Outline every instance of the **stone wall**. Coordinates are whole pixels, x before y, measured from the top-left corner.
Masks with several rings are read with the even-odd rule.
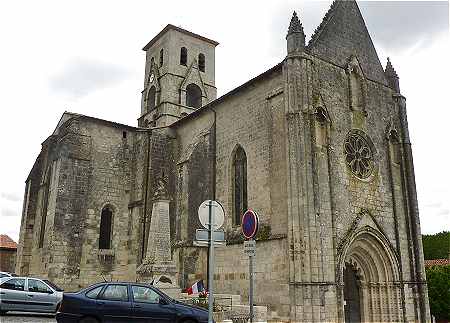
[[[287,238],[279,238],[281,239],[263,240],[257,241],[256,255],[253,262],[254,274],[254,305],[266,305],[272,317],[289,317],[290,306],[288,277]],[[249,257],[243,254],[243,244],[238,244],[230,245],[215,248],[215,262],[214,287],[217,292],[223,293],[240,295],[244,304],[248,304],[249,290]]]
[[[17,250],[15,249],[11,249],[1,248],[0,251],[0,271],[12,272],[14,273],[15,272],[16,258]]]
[[[262,304],[268,304],[273,311],[280,311],[287,317],[289,310],[287,276],[283,270],[287,270],[286,255],[287,255],[286,232],[287,217],[284,197],[286,193],[285,172],[286,163],[284,146],[283,85],[280,67],[259,81],[255,81],[234,95],[230,95],[222,102],[213,106],[216,116],[216,126],[214,126],[214,111],[210,110],[197,116],[185,125],[176,125],[178,161],[178,172],[177,215],[179,219],[177,230],[180,247],[176,251],[182,277],[180,281],[182,287],[189,287],[195,280],[207,278],[207,249],[190,247],[196,228],[202,228],[197,218],[198,207],[202,201],[212,197],[211,182],[212,176],[216,177],[216,199],[224,206],[225,212],[224,228],[227,232],[227,246],[218,248],[216,256],[215,285],[221,293],[248,293],[248,269],[242,251],[243,241],[240,226],[233,223],[232,214],[232,198],[231,183],[232,157],[237,145],[241,145],[247,154],[248,188],[248,207],[256,209],[262,222],[260,239],[262,244],[260,257],[256,264],[256,285],[262,286],[257,301]],[[211,174],[214,157],[211,147],[215,143],[216,161],[215,174]],[[266,291],[277,289],[277,293],[272,294]],[[284,303],[280,305],[280,295]]]

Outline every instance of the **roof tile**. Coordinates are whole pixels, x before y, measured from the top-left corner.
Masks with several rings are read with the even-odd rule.
[[[0,237],[0,248],[9,249],[17,249],[17,243],[13,240],[7,235],[1,234]]]

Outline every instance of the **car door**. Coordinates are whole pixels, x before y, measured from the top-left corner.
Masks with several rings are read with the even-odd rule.
[[[128,288],[127,284],[108,284],[97,298],[96,303],[97,310],[102,319],[102,322],[107,323],[113,323],[121,322],[125,323],[131,321],[131,303],[130,298],[128,294]]]
[[[135,322],[153,322],[161,323],[174,322],[176,321],[174,306],[158,293],[150,287],[139,285],[131,285],[133,315]]]
[[[12,278],[6,280],[1,283],[0,288],[1,310],[6,310],[10,311],[15,310],[25,310],[26,299],[25,282],[25,278]]]
[[[43,312],[56,312],[56,295],[54,291],[42,281],[37,279],[27,278],[27,290],[26,297],[27,307],[30,311]]]

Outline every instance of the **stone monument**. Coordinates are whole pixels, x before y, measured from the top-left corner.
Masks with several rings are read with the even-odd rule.
[[[170,223],[169,214],[169,205],[170,201],[168,197],[167,188],[167,184],[165,178],[161,177],[158,182],[153,198],[153,203],[151,220],[146,254],[142,264],[137,268],[137,275],[138,281],[142,282],[151,283],[172,297],[176,298],[180,296],[181,291],[177,283],[177,271],[176,264],[172,261],[171,250]]]

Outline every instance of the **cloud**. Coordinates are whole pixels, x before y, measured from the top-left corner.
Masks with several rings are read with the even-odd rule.
[[[444,34],[448,34],[449,22],[449,5],[448,1],[368,1],[364,2],[360,1],[359,6],[363,15],[374,42],[391,53],[407,50],[415,46],[420,47],[427,46],[435,40]]]
[[[9,208],[5,208],[3,207],[0,212],[1,216],[8,217],[15,217],[19,215],[15,210]]]
[[[12,202],[16,202],[21,201],[21,196],[15,193],[2,192],[0,195],[2,199],[4,199]]]
[[[50,78],[49,82],[49,86],[52,91],[69,96],[75,99],[81,98],[101,89],[115,85],[123,81],[130,76],[131,72],[127,69],[123,67],[103,62],[95,61],[83,58],[74,58],[58,74]]]
[[[437,213],[437,215],[441,216],[444,215],[444,216],[446,215],[450,215],[450,210],[448,209],[440,209]]]

